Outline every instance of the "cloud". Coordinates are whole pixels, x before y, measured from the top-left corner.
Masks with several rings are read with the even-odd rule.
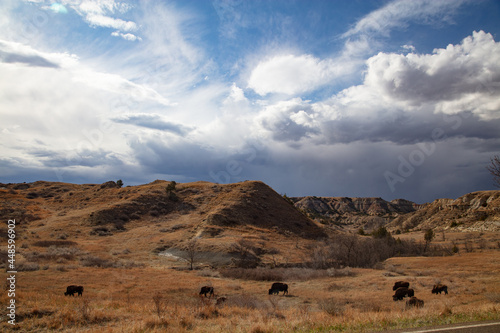
[[[495,42],[491,34],[480,31],[466,38],[458,45],[450,45],[445,49],[437,49],[431,54],[420,55],[411,53],[406,55],[381,53],[367,60],[367,72],[364,83],[388,101],[400,104],[402,108],[410,109],[424,105],[433,104],[435,111],[448,114],[453,114],[465,111],[470,111],[485,119],[500,118],[500,43]]]
[[[324,101],[312,102],[297,98],[279,102],[263,107],[256,121],[274,140],[307,147],[313,144],[345,144],[359,141],[376,142],[392,142],[396,144],[411,144],[434,141],[433,130],[443,132],[439,140],[461,136],[470,138],[495,139],[500,135],[495,128],[500,128],[500,43],[495,42],[491,35],[481,31],[474,33],[456,45],[449,45],[444,49],[437,49],[431,54],[401,54],[380,52],[366,61],[367,66],[363,84],[347,88]]]
[[[51,3],[50,5],[42,6],[43,9],[51,10],[56,13],[60,13],[64,14],[68,13],[68,8],[70,8],[80,15],[87,24],[92,27],[107,28],[112,28],[118,30],[118,31],[112,33],[113,36],[117,36],[129,41],[133,41],[140,40],[141,38],[129,32],[137,31],[139,28],[136,22],[115,17],[116,14],[124,14],[133,7],[129,3],[113,0],[87,0],[79,1],[63,0],[62,3]],[[48,1],[40,0],[39,2],[47,3]]]
[[[135,22],[129,21],[125,21],[120,19],[112,18],[108,16],[93,14],[87,14],[84,19],[92,26],[106,27],[111,28],[118,29],[122,31],[133,31],[137,30],[137,26]]]
[[[186,126],[167,121],[161,116],[157,114],[143,114],[136,114],[122,115],[113,119],[114,122],[133,125],[147,128],[159,130],[172,133],[177,135],[184,136],[192,130]]]
[[[68,12],[65,6],[61,4],[57,3],[54,3],[50,5],[50,10],[54,11],[56,13],[67,14]]]
[[[429,24],[447,22],[451,23],[453,15],[457,9],[465,3],[470,2],[470,0],[459,0],[455,1],[441,0],[423,0],[419,1],[407,0],[397,0],[389,3],[383,7],[370,13],[357,22],[353,27],[343,34],[344,39],[350,37],[357,35],[377,35],[388,36],[391,30],[397,27],[407,27],[410,22],[416,21],[421,24]]]
[[[261,112],[259,116],[256,120],[263,128],[271,132],[273,140],[289,142],[295,142],[318,132],[318,124],[311,106],[307,103],[298,98],[287,101],[283,101],[266,107]]]
[[[119,94],[127,94],[126,100],[149,100],[164,105],[172,105],[169,101],[152,88],[132,82],[119,75],[110,73],[99,72],[88,67],[81,63],[76,55],[65,53],[52,53],[39,51],[27,45],[10,41],[0,40],[0,63],[8,64],[12,64],[11,70],[18,68],[16,65],[27,65],[33,67],[43,67],[57,69],[70,73],[72,82],[80,82],[92,87]]]
[[[0,39],[0,62],[7,63],[16,63],[36,67],[47,67],[54,68],[73,66],[77,60],[77,56],[64,53],[49,53],[36,50],[29,46],[14,42],[3,40]]]
[[[317,89],[341,75],[349,72],[350,68],[349,63],[342,65],[340,59],[329,59],[321,60],[310,55],[301,55],[297,56],[289,54],[273,56],[269,59],[262,61],[252,70],[248,83],[248,88],[252,89],[257,93],[262,96],[272,93],[278,93],[290,95],[299,94]]]
[[[142,41],[142,38],[130,33],[127,33],[125,34],[118,31],[114,31],[116,32],[112,32],[111,35],[116,37],[120,37],[126,40],[131,41]]]

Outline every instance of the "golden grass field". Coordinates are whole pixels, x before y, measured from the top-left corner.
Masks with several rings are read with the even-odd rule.
[[[376,269],[342,269],[328,276],[308,280],[294,279],[284,280],[289,286],[289,295],[269,296],[267,292],[272,282],[229,279],[212,270],[174,270],[169,259],[155,258],[151,265],[133,268],[101,268],[74,266],[60,271],[51,265],[45,270],[18,273],[16,282],[17,330],[24,332],[58,331],[79,332],[326,332],[334,331],[351,332],[375,331],[470,321],[500,319],[500,252],[496,250],[484,250],[480,252],[466,253],[445,257],[400,257],[388,259]],[[392,301],[392,284],[399,280],[408,280],[417,297],[425,301],[424,307],[407,309],[404,301]],[[228,300],[222,305],[215,305],[215,298],[200,297],[198,293],[202,285],[212,285],[218,297],[225,296]],[[84,285],[83,297],[64,296],[65,287],[70,284]],[[449,295],[436,295],[431,293],[432,286],[438,282],[448,285]],[[16,330],[2,319],[0,331]],[[1,304],[8,302],[6,291],[0,295]],[[1,318],[5,318],[5,310],[3,305]]]
[[[201,182],[177,185],[177,201],[172,201],[165,192],[166,181],[156,181],[145,185],[122,188],[42,182],[26,184],[6,184],[0,189],[1,213],[18,222],[16,229],[16,326],[9,325],[6,305],[11,300],[7,278],[7,226],[0,227],[1,256],[0,331],[41,332],[354,332],[367,332],[452,323],[500,319],[500,240],[498,232],[463,232],[457,229],[436,228],[432,243],[447,249],[439,253],[451,254],[455,245],[459,253],[442,257],[394,257],[376,265],[374,269],[349,268],[322,270],[283,267],[307,265],[316,250],[336,238],[325,238],[328,227],[319,225],[303,216],[278,194],[260,182],[223,185]],[[250,242],[260,254],[262,268],[244,271],[240,278],[231,278],[221,270],[212,267],[234,266],[225,260],[235,254],[231,249],[241,241]],[[417,297],[425,302],[424,308],[406,308],[405,301],[392,301],[394,281],[408,280]],[[171,251],[183,250],[192,239],[197,239],[199,255],[206,259],[196,259],[195,270],[186,270],[187,263],[175,257],[158,255],[159,249]],[[289,295],[267,295],[273,281],[264,280],[263,276],[282,270],[282,281],[289,285]],[[394,237],[423,243],[424,229],[400,234]],[[67,285],[84,285],[83,297],[63,296]],[[212,298],[199,297],[200,288],[206,285],[214,286],[216,296]],[[449,295],[436,295],[430,292],[435,283],[447,284]],[[226,297],[226,302],[216,306],[216,297]],[[102,226],[107,228],[104,235],[96,233]],[[334,235],[339,231],[329,230]]]

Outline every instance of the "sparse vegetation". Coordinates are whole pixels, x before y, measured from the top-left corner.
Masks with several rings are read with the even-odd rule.
[[[460,207],[454,208],[453,219],[443,219],[441,225],[414,223],[416,228],[395,237],[395,230],[404,230],[402,225],[391,227],[374,218],[372,226],[353,225],[338,219],[335,225],[329,220],[320,228],[293,209],[278,195],[257,182],[221,185],[206,183],[176,184],[174,191],[180,200],[174,203],[165,192],[170,182],[157,181],[138,187],[33,183],[15,189],[13,184],[0,191],[11,210],[22,206],[24,216],[37,215],[40,219],[19,223],[19,281],[17,293],[19,330],[30,332],[48,331],[171,332],[252,332],[381,331],[435,324],[499,319],[498,255],[498,232],[469,230],[472,223],[492,221],[491,215],[473,214]],[[392,301],[393,282],[404,279],[409,281],[417,296],[426,302],[423,308],[406,309],[403,303]],[[289,294],[268,295],[269,286],[277,280],[289,284]],[[489,214],[498,194],[492,191],[487,201],[478,195],[478,209]],[[65,287],[71,284],[83,285],[86,289],[82,297],[64,297]],[[449,295],[432,295],[430,289],[438,282],[449,285]],[[215,297],[199,297],[200,286],[214,286]],[[426,247],[426,229],[432,229],[434,233],[443,234]],[[191,239],[195,240],[195,256],[190,264],[186,246]],[[2,247],[0,253],[4,270],[8,251]],[[8,332],[12,328],[2,321],[0,330]],[[38,193],[35,199],[26,199],[27,193]],[[456,220],[458,228],[453,230],[448,227]],[[2,305],[6,300],[6,292],[0,295]],[[365,235],[357,234],[361,227]],[[110,234],[99,238],[99,233]]]

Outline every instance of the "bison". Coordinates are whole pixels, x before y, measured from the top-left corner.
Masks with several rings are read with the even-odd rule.
[[[216,301],[216,306],[220,306],[221,305],[227,301],[227,297],[223,296],[219,297],[218,297]]]
[[[414,291],[415,290],[404,287],[401,287],[396,290],[394,295],[393,296],[393,300],[395,301],[402,300],[405,296],[412,297],[414,296]]]
[[[435,294],[441,294],[444,290],[445,294],[448,294],[447,287],[446,285],[441,284],[437,284],[433,286],[432,293]]]
[[[83,290],[84,290],[83,286],[69,285],[71,286],[67,286],[66,293],[65,291],[64,295],[67,296],[69,295],[74,296],[75,293],[78,293],[78,296],[82,296],[83,294]]]
[[[414,307],[419,308],[423,307],[424,305],[424,301],[419,299],[416,297],[412,296],[407,302],[406,300],[406,308]]]
[[[199,295],[204,295],[206,298],[208,293],[210,297],[214,295],[214,288],[209,286],[202,286]]]
[[[275,294],[279,294],[280,291],[283,291],[283,295],[286,294],[288,294],[288,285],[284,283],[276,282],[275,284],[274,282],[269,290],[269,295]]]
[[[405,281],[399,281],[395,282],[395,283],[393,287],[393,291],[397,290],[398,288],[403,287],[409,288],[409,282]]]

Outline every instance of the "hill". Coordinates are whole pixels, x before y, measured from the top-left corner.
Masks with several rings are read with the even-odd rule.
[[[159,252],[184,257],[190,242],[195,241],[198,250],[207,259],[228,263],[231,258],[238,257],[247,247],[264,258],[271,251],[274,257],[287,256],[289,261],[304,255],[295,245],[298,240],[307,243],[326,236],[322,227],[302,214],[280,195],[263,182],[253,181],[222,185],[206,182],[177,184],[168,192],[167,187],[174,183],[159,180],[148,184],[121,188],[114,182],[81,185],[40,181],[32,183],[14,184],[0,184],[1,214],[17,221],[21,235],[27,239],[50,241],[59,240],[75,241],[91,252],[102,253],[132,251],[142,259]]]
[[[429,229],[447,229],[454,228],[458,230],[479,231],[500,231],[500,191],[480,191],[467,194],[457,199],[438,199],[431,203],[417,204],[407,200],[401,199],[386,201],[380,198],[316,197],[312,196],[291,198],[297,208],[313,219],[323,224],[332,225],[340,230],[349,231],[355,231],[361,228],[369,232],[383,225],[391,231],[402,232],[415,231]]]
[[[379,198],[284,198],[262,182],[250,181],[225,185],[203,182],[177,184],[160,180],[147,184],[122,188],[112,181],[101,184],[74,184],[47,182],[0,184],[0,212],[5,219],[15,219],[16,321],[15,327],[4,321],[0,324],[0,331],[46,332],[55,330],[67,332],[107,331],[160,332],[220,332],[333,331],[379,331],[467,321],[498,320],[499,285],[498,280],[498,232],[468,232],[479,223],[498,223],[499,191],[472,193],[456,200],[441,199],[427,205],[417,205],[405,200],[385,201]],[[412,224],[409,232],[393,237],[361,236],[335,231],[333,227],[349,231],[352,226],[341,221],[388,220],[393,231]],[[417,296],[426,302],[424,308],[407,308],[404,302],[394,302],[392,286],[399,280],[409,281]],[[441,233],[425,251],[422,231],[415,231],[428,225],[449,229],[449,216],[455,216],[456,226]],[[289,285],[289,294],[269,295],[269,288],[274,281],[283,281]],[[84,285],[83,297],[63,295],[69,285]],[[430,292],[435,283],[448,284],[450,295],[435,295]],[[187,270],[192,243],[196,246],[195,270]],[[201,286],[213,286],[217,297],[199,296]],[[7,268],[7,242],[2,242],[0,268]],[[303,210],[318,211],[316,222],[305,216],[291,202]],[[0,226],[0,237],[7,240],[7,222]],[[6,291],[0,298],[3,305],[10,301]],[[458,256],[451,250],[456,244],[460,248]],[[4,307],[0,315],[7,317],[9,309]],[[337,224],[329,223],[327,218],[337,218]]]
[[[437,228],[443,230],[454,229],[465,231],[500,231],[500,191],[480,191],[467,194],[456,199],[439,199],[427,204],[423,205],[417,210],[404,215],[399,216],[389,223],[387,227],[393,230],[407,231],[418,230],[433,229]]]
[[[371,231],[390,222],[400,216],[417,211],[421,206],[408,200],[400,199],[394,200],[389,202],[380,198],[369,198],[327,197],[308,196],[291,198],[297,208],[313,219],[324,224],[331,224],[342,230],[355,230],[362,228],[367,231]]]

